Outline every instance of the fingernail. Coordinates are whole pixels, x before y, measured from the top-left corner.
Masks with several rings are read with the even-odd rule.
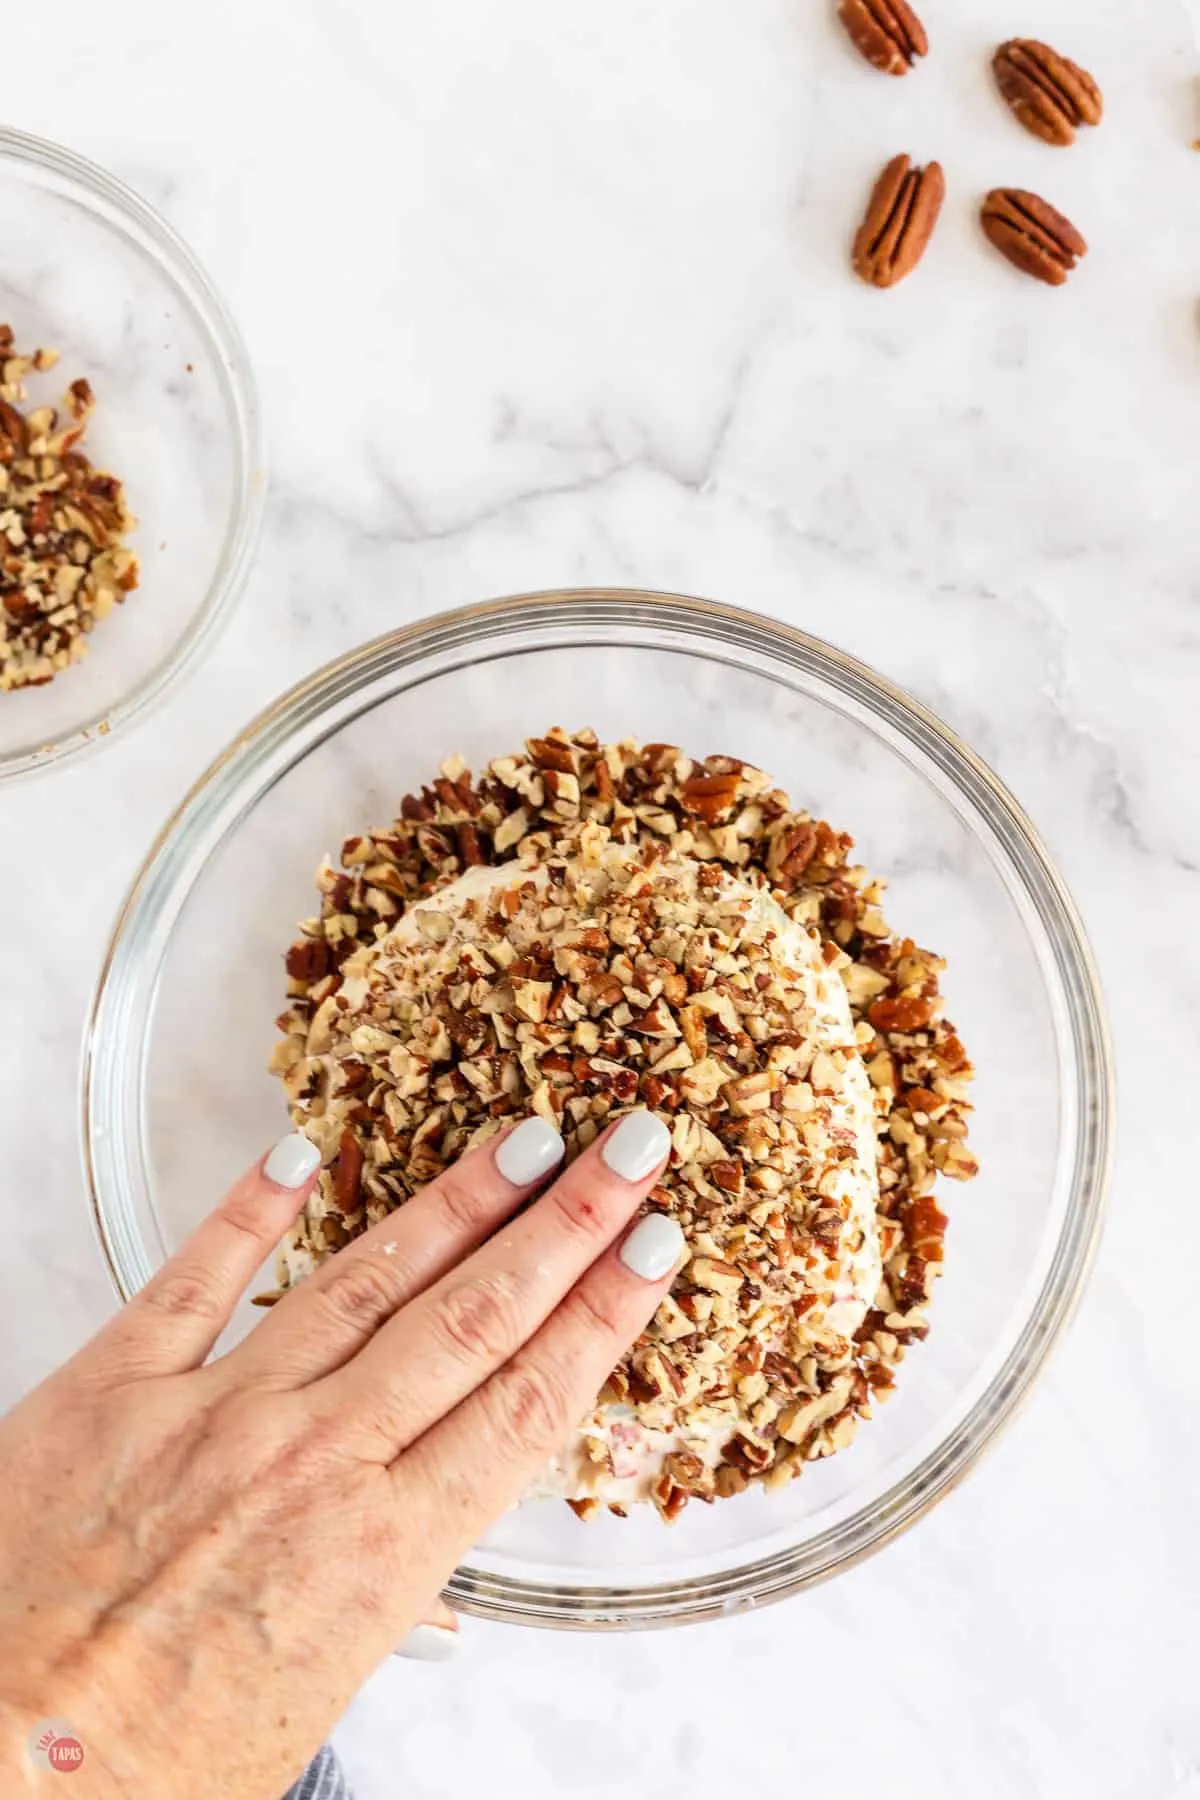
[[[516,1186],[523,1187],[538,1181],[558,1165],[564,1156],[564,1142],[558,1131],[540,1116],[530,1116],[507,1136],[499,1146],[494,1157],[495,1166],[504,1179]]]
[[[397,1649],[396,1654],[405,1658],[430,1662],[441,1662],[453,1659],[460,1651],[458,1631],[421,1623],[413,1629]]]
[[[656,1115],[647,1111],[638,1111],[623,1118],[605,1142],[602,1151],[602,1160],[613,1173],[630,1182],[641,1181],[666,1159],[672,1141],[668,1129]]]
[[[658,1281],[674,1268],[683,1255],[686,1241],[678,1224],[664,1213],[652,1212],[639,1221],[620,1249],[620,1259],[634,1274],[647,1281]]]
[[[286,1189],[299,1189],[319,1167],[321,1157],[318,1148],[301,1133],[296,1132],[282,1138],[271,1151],[263,1167],[263,1174],[269,1180]]]

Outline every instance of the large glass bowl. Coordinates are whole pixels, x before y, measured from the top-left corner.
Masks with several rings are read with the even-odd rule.
[[[132,539],[143,567],[140,587],[90,635],[88,655],[45,686],[0,693],[0,780],[37,770],[104,741],[160,698],[205,644],[239,592],[256,538],[264,494],[263,450],[254,381],[238,331],[191,252],[146,202],[106,172],[64,148],[13,130],[0,129],[0,320],[12,324],[18,349],[57,348],[62,359],[51,373],[29,376],[30,405],[57,404],[68,381],[89,379],[98,398],[84,447],[95,464],[120,476],[139,526]]]
[[[383,637],[321,670],[256,719],[191,791],[153,848],[117,922],[89,1025],[84,1082],[86,1171],[104,1249],[123,1297],[141,1286],[236,1173],[285,1126],[281,1089],[265,1071],[283,990],[282,954],[298,920],[314,911],[313,869],[347,834],[394,817],[399,799],[456,749],[476,767],[555,722],[735,755],[771,770],[796,800],[856,835],[862,860],[890,878],[889,920],[948,957],[948,1007],[977,1063],[979,1180],[941,1195],[950,1212],[947,1271],[933,1298],[931,1338],[904,1362],[895,1396],[843,1451],[782,1492],[692,1508],[670,1529],[650,1509],[582,1526],[561,1503],[539,1503],[507,1516],[472,1553],[451,1586],[456,1604],[497,1619],[586,1628],[676,1623],[778,1598],[845,1568],[910,1524],[963,1476],[1027,1391],[1077,1301],[1098,1236],[1110,1152],[1110,1056],[1093,967],[1073,905],[1027,820],[994,775],[933,716],[854,660],[803,633],[721,605],[664,595],[601,591],[537,595],[468,608]]]

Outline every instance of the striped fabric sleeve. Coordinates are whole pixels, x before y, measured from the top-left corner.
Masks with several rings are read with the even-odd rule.
[[[283,1800],[353,1800],[340,1765],[329,1746],[325,1746],[298,1782],[288,1792]]]

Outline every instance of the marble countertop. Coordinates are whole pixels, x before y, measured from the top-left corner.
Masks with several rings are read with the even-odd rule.
[[[356,0],[213,0],[205,9],[59,0],[52,42],[35,11],[7,20],[8,122],[73,145],[141,189],[188,237],[242,322],[262,386],[273,477],[261,555],[232,625],[164,712],[79,766],[0,791],[0,987],[9,1028],[0,1037],[0,1400],[14,1399],[101,1321],[114,1302],[86,1221],[78,1171],[75,1084],[81,1021],[113,911],[154,831],[188,783],[252,711],[335,652],[395,624],[483,596],[556,585],[629,584],[712,594],[827,634],[930,703],[992,763],[1035,817],[1080,902],[1102,967],[1120,1061],[1121,1127],[1111,1224],[1082,1313],[1023,1415],[970,1481],[882,1557],[785,1606],[689,1632],[597,1641],[473,1625],[457,1667],[387,1666],[359,1697],[338,1736],[362,1800],[470,1792],[587,1797],[779,1790],[783,1782],[821,1800],[1199,1800],[1200,1370],[1191,1329],[1200,1252],[1200,1118],[1194,1096],[1200,989],[1200,576],[1197,563],[1200,178],[1195,34],[1180,4],[927,2],[935,55],[903,83],[859,65],[820,0],[658,0],[652,8],[534,0],[383,7]],[[903,288],[878,295],[848,277],[845,244],[876,170],[898,148],[945,163],[950,199],[925,265]],[[1099,73],[1109,102],[1105,126],[1067,153],[1020,134],[989,91],[989,47],[1020,30],[1047,37]],[[1079,222],[1094,249],[1063,293],[1021,279],[978,236],[974,198],[996,182],[1038,188]]]

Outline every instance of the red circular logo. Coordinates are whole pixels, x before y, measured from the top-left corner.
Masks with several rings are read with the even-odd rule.
[[[58,1772],[73,1772],[82,1766],[84,1759],[84,1749],[79,1740],[71,1736],[63,1736],[55,1739],[48,1747],[47,1754],[51,1767]]]

